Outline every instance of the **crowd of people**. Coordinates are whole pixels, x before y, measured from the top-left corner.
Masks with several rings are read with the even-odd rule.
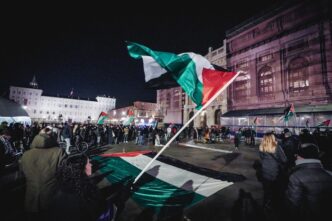
[[[332,162],[331,147],[326,139],[331,139],[331,135],[328,131],[324,133],[318,133],[318,129],[312,134],[305,128],[299,136],[294,135],[286,128],[281,135],[277,135],[271,132],[265,134],[259,146],[259,155],[261,164],[260,175],[264,193],[264,209],[269,213],[273,213],[285,220],[329,220],[329,207],[332,196],[332,171],[331,164]],[[325,144],[320,146],[319,144]]]
[[[168,125],[164,128],[156,128],[149,126],[97,125],[87,124],[70,124],[66,122],[62,124],[42,124],[34,123],[31,127],[18,124],[9,125],[5,123],[0,124],[0,160],[1,164],[0,171],[15,158],[20,157],[20,169],[24,175],[26,184],[25,197],[25,209],[28,220],[109,220],[112,214],[107,197],[101,195],[96,185],[88,177],[93,173],[88,155],[70,153],[69,146],[81,141],[85,141],[91,146],[99,146],[131,142],[140,145],[150,144],[158,146],[164,144],[174,136],[179,128],[175,125]],[[312,134],[306,128],[298,135],[293,134],[286,128],[280,135],[273,132],[265,133],[259,145],[258,152],[261,165],[260,174],[264,195],[264,208],[271,213],[276,212],[290,217],[294,220],[310,220],[319,218],[328,213],[328,207],[332,194],[332,151],[330,146],[332,135],[328,130],[323,132],[316,128]],[[255,146],[256,132],[251,128],[241,128],[232,133],[228,127],[197,128],[189,127],[175,141],[194,139],[207,144],[230,138],[231,133],[234,140],[235,149],[239,148],[242,138],[248,146]],[[66,149],[58,147],[60,141],[67,143]],[[67,211],[61,214],[57,211]]]

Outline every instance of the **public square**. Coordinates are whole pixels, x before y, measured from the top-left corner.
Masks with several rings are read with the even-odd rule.
[[[261,208],[263,196],[262,185],[257,179],[254,164],[258,157],[258,151],[257,147],[251,147],[242,143],[238,151],[234,151],[234,144],[230,143],[220,144],[195,144],[208,149],[201,149],[185,146],[181,143],[177,144],[174,143],[164,151],[162,155],[169,156],[196,166],[202,167],[219,172],[228,172],[245,176],[245,181],[238,182],[221,190],[191,207],[184,210],[185,216],[192,220],[202,221],[207,220],[211,221],[218,220],[238,220],[240,216],[244,215],[259,216],[263,211]],[[24,182],[17,180],[12,186],[8,187],[6,196],[10,196],[4,207],[6,210],[2,212],[6,220],[20,220],[24,219],[23,205],[24,193]],[[125,208],[118,220],[124,221],[141,220],[152,220],[156,216],[151,214],[148,216],[141,213],[145,210],[130,198],[125,204]],[[113,145],[104,146],[98,150],[93,150],[90,154],[101,154],[101,150],[107,153],[130,152],[140,150],[146,150],[157,151],[161,149],[152,145],[139,146],[132,142]],[[242,189],[246,194],[241,198],[239,194]],[[232,151],[230,153],[219,152],[220,150]]]
[[[124,7],[117,3],[114,12],[99,4],[95,11],[90,3],[87,10],[49,11],[25,8],[22,12],[14,7],[5,11],[2,28],[3,35],[0,71],[0,220],[9,221],[235,221],[323,220],[330,216],[329,207],[332,197],[332,46],[332,21],[331,4],[326,0],[287,0],[259,1],[229,1],[226,7],[219,8],[210,3],[199,4],[195,7],[179,4],[161,8],[158,4],[141,5],[142,9],[126,3]]]
[[[241,216],[245,216],[249,219],[256,217],[258,221],[263,212],[261,208],[262,204],[263,196],[262,184],[257,180],[256,173],[254,166],[255,162],[259,159],[258,154],[258,146],[251,147],[242,143],[238,151],[234,151],[234,144],[228,142],[221,144],[204,144],[200,143],[196,144],[200,147],[204,147],[208,149],[200,149],[186,146],[182,143],[178,144],[173,144],[164,151],[162,155],[169,156],[194,165],[220,172],[228,172],[245,176],[245,180],[234,184],[221,190],[191,207],[184,210],[184,214],[191,220],[203,221],[206,220],[212,221],[217,220],[238,220]],[[144,210],[132,200],[128,200],[125,209],[121,215],[119,220],[153,220],[154,216],[147,217],[141,214]],[[114,145],[106,152],[112,153],[123,152],[128,152],[140,150],[148,150],[157,151],[161,149],[152,145],[138,146],[133,143]],[[231,151],[231,153],[220,152],[220,150]],[[242,189],[246,194],[239,196]]]

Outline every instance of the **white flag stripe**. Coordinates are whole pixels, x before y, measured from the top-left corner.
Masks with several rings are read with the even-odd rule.
[[[157,178],[174,186],[181,188],[186,181],[191,180],[193,181],[193,190],[197,193],[206,197],[210,196],[220,190],[229,186],[233,184],[232,182],[223,181],[212,178],[194,173],[162,162],[155,160],[150,167],[150,169],[156,166],[160,166],[158,173],[156,177]],[[151,161],[151,158],[144,155],[140,155],[135,157],[122,157],[122,159],[141,170]],[[148,174],[149,170],[146,171]],[[190,188],[186,190],[191,190]]]
[[[204,57],[198,54],[197,54],[190,52],[189,53],[185,53],[183,54],[188,54],[191,59],[192,59],[195,64],[196,72],[197,77],[202,84],[203,84],[202,74],[203,72],[203,68],[214,70],[214,68],[208,60]]]
[[[145,82],[147,82],[151,80],[159,77],[163,74],[167,73],[166,69],[162,68],[152,57],[148,56],[142,56],[144,72],[145,74]]]

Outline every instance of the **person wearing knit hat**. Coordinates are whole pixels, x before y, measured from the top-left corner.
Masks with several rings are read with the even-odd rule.
[[[303,143],[299,145],[297,158],[295,162],[295,166],[291,174],[290,174],[288,186],[286,192],[286,196],[287,214],[292,216],[291,219],[296,220],[327,220],[330,215],[330,208],[332,196],[332,172],[324,169],[319,158],[319,147],[313,143]]]

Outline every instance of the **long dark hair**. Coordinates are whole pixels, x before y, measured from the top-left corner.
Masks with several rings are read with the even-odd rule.
[[[58,169],[56,174],[57,180],[59,187],[63,192],[68,193],[73,193],[79,196],[80,198],[88,201],[93,200],[98,196],[97,191],[98,193],[97,187],[89,180],[88,176],[85,171],[86,166],[88,161],[88,157],[83,154],[78,154],[69,156],[62,161]]]

